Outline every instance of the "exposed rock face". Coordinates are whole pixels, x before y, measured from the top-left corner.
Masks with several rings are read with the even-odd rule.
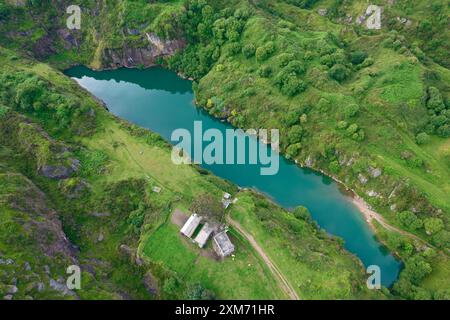
[[[156,280],[154,276],[153,276],[149,271],[143,279],[144,285],[147,290],[151,295],[156,296],[158,293],[158,285]]]
[[[2,254],[0,254],[0,295],[5,299],[26,299],[41,298],[42,292],[48,289],[53,290],[52,296],[56,298],[62,298],[66,293],[44,285],[53,278],[66,275],[60,271],[65,269],[68,265],[77,264],[76,251],[65,235],[58,213],[52,208],[45,194],[30,180],[22,174],[14,172],[3,172],[0,166],[0,201],[4,210],[12,215],[2,216],[6,223],[10,224],[13,228],[10,234],[3,235],[3,239],[9,239],[2,243]],[[19,254],[15,260],[8,257],[16,254],[23,251],[23,256]],[[52,271],[47,263],[52,262]],[[64,282],[57,288],[62,288]],[[32,259],[32,265],[28,259]]]
[[[369,5],[364,14],[357,17],[356,19],[356,23],[360,25],[364,25],[367,29],[374,29],[376,30],[381,29],[381,20],[382,7],[376,6],[378,5],[371,5],[373,4]]]
[[[319,8],[318,10],[318,14],[322,16],[326,16],[328,12],[329,11],[325,8]]]
[[[382,170],[378,168],[369,167],[368,171],[373,178],[377,178],[377,177],[381,176],[382,172]]]
[[[79,42],[74,35],[73,32],[77,32],[66,29],[59,29],[57,32],[58,35],[61,39],[66,50],[70,50],[75,47],[79,48]]]
[[[307,158],[305,163],[307,167],[312,167],[314,163],[314,161],[311,155],[309,156],[307,157],[309,158]]]
[[[65,234],[57,214],[54,210],[48,207],[45,194],[29,180],[21,174],[9,174],[3,177],[4,181],[8,180],[13,184],[21,184],[21,190],[12,195],[0,195],[9,205],[10,207],[23,213],[24,219],[22,224],[28,235],[33,238],[33,243],[37,245],[42,251],[46,255],[50,257],[60,256],[65,258],[72,262],[75,262],[75,251]]]
[[[61,179],[66,179],[70,177],[74,171],[70,167],[58,166],[45,165],[39,169],[40,174],[48,178],[60,180]]]
[[[359,180],[361,184],[365,184],[369,181],[368,180],[364,175],[360,174],[358,176],[358,180]]]
[[[371,190],[367,192],[367,195],[370,197],[378,197],[379,195],[379,193],[375,192],[377,191]]]
[[[49,284],[50,288],[51,288],[54,290],[59,292],[64,295],[70,295],[75,296],[76,294],[72,291],[68,289],[66,285],[63,281],[62,279],[54,280],[55,279],[50,279]]]
[[[35,42],[32,49],[32,55],[38,59],[43,59],[47,57],[56,53],[57,52],[54,46],[53,38],[48,35],[45,35]]]
[[[5,120],[0,123],[0,142],[10,146],[15,147],[29,157],[36,159],[37,173],[51,179],[67,179],[75,172],[79,170],[80,165],[80,161],[73,157],[68,146],[52,138],[39,126],[31,122],[24,116],[11,112]]]
[[[146,36],[150,46],[139,48],[133,48],[105,49],[102,59],[104,68],[113,68],[126,67],[130,68],[139,66],[148,67],[155,65],[159,57],[163,57],[173,55],[176,51],[184,48],[186,44],[184,40],[163,40],[154,34],[146,33]]]

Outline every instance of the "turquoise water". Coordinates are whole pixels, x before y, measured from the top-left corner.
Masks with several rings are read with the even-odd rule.
[[[301,168],[280,156],[278,174],[270,176],[264,176],[260,174],[261,165],[201,165],[221,177],[229,180],[240,186],[253,188],[265,194],[283,207],[290,209],[300,205],[307,207],[315,221],[327,232],[344,239],[346,249],[358,256],[365,266],[378,265],[381,270],[381,278],[383,286],[390,286],[397,278],[402,265],[378,242],[370,228],[356,207],[352,204],[351,199],[340,191],[337,184],[332,179],[308,169]],[[80,85],[105,102],[110,112],[122,118],[158,133],[169,141],[174,129],[183,128],[193,132],[194,121],[202,121],[203,130],[215,128],[223,132],[233,127],[210,116],[200,108],[196,108],[193,102],[194,98],[190,81],[182,79],[172,72],[161,68],[153,68],[145,70],[127,69],[96,72],[80,66],[69,69],[66,74],[76,80]]]

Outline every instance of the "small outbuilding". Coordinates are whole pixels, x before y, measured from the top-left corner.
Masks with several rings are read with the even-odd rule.
[[[234,252],[235,248],[233,244],[231,242],[227,234],[226,235],[226,231],[222,231],[214,236],[213,239],[213,247],[217,254],[221,257],[225,257],[230,255]]]
[[[196,242],[200,248],[203,248],[208,240],[210,236],[214,230],[208,223],[205,223],[204,225],[196,237],[195,236],[194,242]]]
[[[199,225],[201,221],[201,217],[194,213],[195,214],[191,215],[184,225],[180,230],[181,234],[185,235],[186,237],[191,238],[195,231]]]

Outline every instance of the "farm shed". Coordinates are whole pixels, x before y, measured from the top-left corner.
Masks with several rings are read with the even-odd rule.
[[[194,213],[195,214],[191,215],[187,221],[181,229],[180,232],[184,235],[189,238],[191,238],[201,221],[201,217]]]
[[[208,223],[205,223],[205,224],[198,234],[194,240],[198,245],[201,248],[203,248],[210,236],[214,230]]]

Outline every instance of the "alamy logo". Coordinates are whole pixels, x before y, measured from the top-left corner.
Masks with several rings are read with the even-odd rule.
[[[377,290],[381,288],[381,270],[379,266],[375,265],[370,265],[369,267],[368,265],[366,272],[370,275],[367,280],[367,285],[368,289],[372,290],[377,289]]]
[[[172,150],[172,162],[177,165],[194,163],[211,165],[216,164],[239,164],[260,165],[260,175],[274,175],[278,173],[279,167],[279,129],[270,129],[270,138],[267,129],[250,129],[246,131],[239,129],[226,129],[225,134],[220,130],[212,128],[203,132],[202,121],[194,121],[193,138],[191,132],[186,129],[176,129],[171,136],[171,141],[177,143]],[[259,137],[260,141],[255,137]]]
[[[77,5],[70,5],[66,10],[67,14],[70,14],[66,21],[66,25],[69,30],[74,30],[74,29],[78,30],[81,29],[81,10],[79,6]]]
[[[67,268],[66,273],[70,275],[67,279],[66,284],[66,285],[69,290],[80,290],[81,288],[81,271],[79,266],[75,265],[72,265]]]

